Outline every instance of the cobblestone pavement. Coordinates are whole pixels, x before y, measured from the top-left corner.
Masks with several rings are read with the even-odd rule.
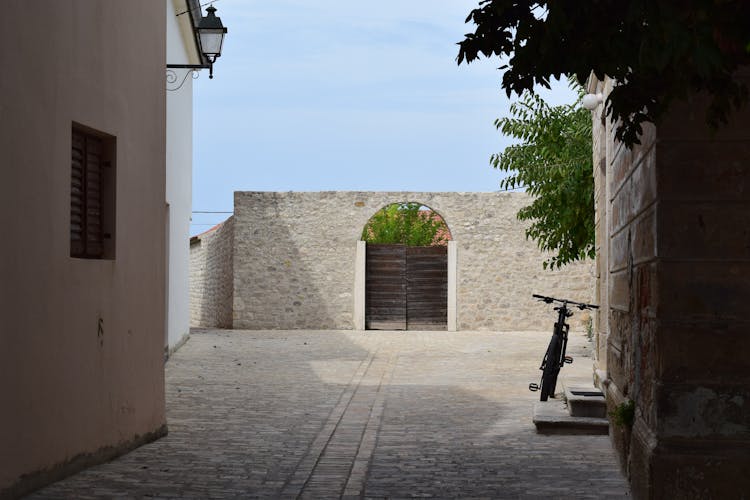
[[[536,395],[527,391],[528,383],[539,379],[538,366],[550,334],[539,332],[385,332],[197,330],[166,366],[169,435],[107,464],[99,465],[37,492],[32,498],[100,498],[125,497],[190,498],[333,498],[337,497],[396,498],[429,497],[445,498],[625,498],[629,493],[606,436],[538,436],[530,419]],[[590,380],[591,365],[586,337],[571,334],[569,353],[578,359],[561,373]]]

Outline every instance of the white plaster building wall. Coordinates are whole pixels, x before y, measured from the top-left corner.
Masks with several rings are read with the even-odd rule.
[[[189,228],[192,206],[192,185],[193,83],[187,69],[174,70],[177,82],[167,84],[167,138],[166,145],[167,155],[166,164],[167,172],[166,199],[168,206],[168,307],[166,349],[173,350],[189,333],[190,311],[189,288]],[[196,64],[197,58],[189,14],[176,15],[188,9],[185,0],[166,0],[167,18],[167,64]],[[182,87],[174,91],[184,77],[187,76]]]
[[[354,326],[354,286],[356,243],[367,220],[379,209],[393,202],[414,201],[429,206],[443,216],[457,245],[457,325],[459,330],[531,330],[550,329],[554,317],[550,307],[531,299],[532,292],[591,302],[593,293],[593,262],[577,263],[556,271],[543,270],[542,263],[545,257],[524,235],[525,225],[516,219],[517,211],[530,201],[525,193],[306,192],[235,192],[234,272],[234,327],[253,329],[335,328],[351,330]],[[576,314],[573,324],[581,327],[587,315]]]

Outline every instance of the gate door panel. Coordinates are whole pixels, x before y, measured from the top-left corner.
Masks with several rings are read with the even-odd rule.
[[[367,244],[366,248],[365,325],[366,329],[397,330],[447,330],[447,248],[443,246],[421,247],[408,247],[401,245]]]
[[[447,330],[447,246],[431,246],[429,247],[406,247],[406,265],[407,295],[406,302],[407,330]]]
[[[366,296],[365,300],[366,316],[365,328],[370,329],[393,330],[405,330],[407,326],[406,315],[406,247],[402,245],[366,245]]]

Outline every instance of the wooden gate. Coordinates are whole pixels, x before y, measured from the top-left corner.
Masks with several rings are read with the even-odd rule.
[[[408,330],[447,330],[447,248],[443,246],[419,247],[409,247],[402,245],[388,245],[368,244],[366,251],[366,276],[365,323],[367,329]]]

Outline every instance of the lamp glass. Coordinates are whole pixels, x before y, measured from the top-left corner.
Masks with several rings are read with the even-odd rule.
[[[202,52],[209,58],[215,58],[220,56],[222,48],[225,31],[222,29],[200,29],[199,34]]]

